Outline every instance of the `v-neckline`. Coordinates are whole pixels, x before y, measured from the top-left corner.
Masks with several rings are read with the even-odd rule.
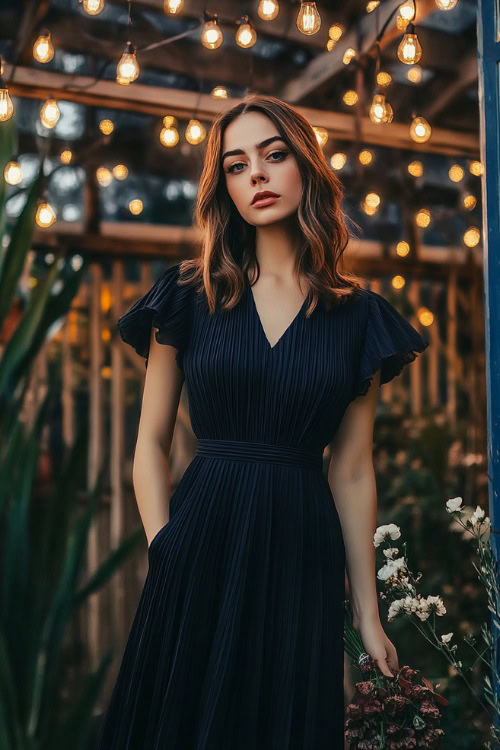
[[[250,298],[251,305],[258,323],[259,330],[263,339],[266,344],[269,351],[275,350],[280,343],[282,341],[298,320],[307,302],[308,296],[305,297],[301,306],[281,335],[273,345],[271,345],[263,326],[256,304],[251,284],[246,273],[244,273],[247,290],[247,292]]]

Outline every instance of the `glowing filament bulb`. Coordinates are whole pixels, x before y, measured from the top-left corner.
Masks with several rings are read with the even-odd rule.
[[[109,135],[113,132],[114,128],[114,123],[109,119],[103,119],[99,124],[99,128],[103,134],[108,135]]]
[[[11,118],[13,114],[14,110],[13,104],[8,91],[6,88],[0,88],[0,122],[4,122]]]
[[[472,194],[469,194],[463,197],[463,204],[466,209],[471,211],[472,210],[476,207],[477,203],[477,201],[476,197]]]
[[[123,180],[128,176],[129,171],[125,164],[117,164],[113,169],[112,171],[113,175],[116,179]]]
[[[402,19],[408,23],[414,20],[415,16],[415,9],[414,0],[407,0],[399,7],[399,13]]]
[[[267,21],[274,20],[278,15],[280,10],[278,0],[260,0],[257,12],[260,18]]]
[[[122,85],[128,85],[138,78],[140,70],[136,55],[136,47],[128,40],[125,50],[120,59],[117,65],[116,82]]]
[[[143,210],[143,201],[139,199],[136,198],[131,200],[128,205],[130,212],[134,215],[139,215]]]
[[[47,202],[39,202],[36,213],[35,220],[38,226],[42,228],[47,228],[51,226],[54,222],[56,218],[55,213],[51,205]]]
[[[481,237],[480,230],[474,226],[470,226],[464,234],[463,240],[465,245],[470,248],[476,247],[479,243]]]
[[[164,9],[165,13],[172,15],[176,15],[180,13],[183,9],[184,5],[184,0],[164,0]]]
[[[408,171],[411,176],[416,177],[422,177],[424,169],[421,161],[415,160],[408,164]]]
[[[73,156],[73,155],[70,149],[65,149],[61,152],[60,157],[60,159],[61,163],[66,164],[70,164],[72,160]]]
[[[302,1],[300,10],[297,17],[296,24],[299,31],[306,35],[311,35],[317,33],[321,25],[321,18],[316,6],[316,2],[308,2]]]
[[[408,242],[404,241],[399,241],[396,247],[396,251],[397,253],[400,257],[404,257],[408,255],[410,251],[410,246]]]
[[[209,49],[216,49],[222,44],[223,38],[222,31],[219,26],[216,19],[212,19],[205,22],[202,33],[201,40],[204,46]]]
[[[52,44],[50,32],[46,31],[45,33],[40,35],[35,42],[33,48],[33,56],[35,60],[41,63],[47,63],[53,59],[54,55],[54,48]]]
[[[179,134],[176,128],[170,125],[167,127],[163,127],[160,133],[160,141],[162,145],[168,148],[172,148],[178,143],[179,139]]]
[[[111,171],[105,167],[99,167],[96,171],[96,178],[101,186],[106,187],[111,184],[113,177]]]
[[[186,129],[185,136],[187,141],[193,145],[197,145],[203,141],[206,135],[206,129],[199,120],[195,119],[191,119],[188,124]]]
[[[368,165],[372,162],[373,158],[373,154],[370,150],[366,149],[364,149],[359,153],[358,158],[360,162],[363,166],[367,166]]]
[[[409,65],[413,65],[419,61],[422,55],[422,49],[419,41],[414,29],[413,24],[409,24],[408,28],[410,31],[404,35],[402,40],[398,48],[398,57],[401,62]]]
[[[354,106],[358,101],[358,95],[356,91],[352,90],[349,90],[344,93],[343,98],[344,103],[349,106]]]
[[[83,0],[83,7],[86,13],[90,15],[97,15],[103,10],[104,6],[104,0]]]
[[[332,41],[337,42],[339,41],[342,36],[343,32],[343,27],[339,24],[333,24],[329,29],[329,37]]]
[[[369,13],[373,12],[380,4],[380,0],[368,0],[366,7],[366,12]]]
[[[370,108],[369,115],[372,122],[376,124],[389,123],[393,120],[393,111],[391,105],[386,102],[385,95],[381,94],[375,94]]]
[[[421,208],[416,214],[415,218],[417,225],[422,228],[426,228],[430,225],[431,221],[431,212],[425,208]]]
[[[465,173],[463,168],[459,164],[455,164],[450,167],[448,175],[453,182],[460,182],[463,178]]]
[[[451,10],[457,6],[458,0],[435,0],[437,5],[438,9],[445,11],[447,11]]]
[[[413,119],[410,128],[410,136],[415,142],[420,143],[424,143],[428,141],[431,136],[432,130],[430,125],[424,117],[418,116]]]
[[[345,50],[343,57],[343,64],[347,65],[355,58],[357,53],[354,49],[350,47]]]
[[[256,31],[248,21],[248,16],[242,17],[246,22],[241,24],[239,27],[235,38],[238,45],[243,48],[247,48],[251,47],[256,43],[257,37]]]
[[[40,118],[43,125],[48,128],[53,128],[57,123],[59,119],[60,115],[60,111],[56,100],[49,97],[45,102],[42,107],[40,114]]]
[[[346,153],[341,152],[333,154],[330,160],[331,165],[334,170],[339,171],[345,166],[347,159]]]
[[[417,84],[421,82],[422,78],[422,68],[418,65],[411,67],[407,72],[407,77],[410,82]]]
[[[392,82],[392,76],[387,72],[383,71],[379,71],[376,77],[376,81],[378,86],[385,87],[389,86]]]
[[[228,93],[227,89],[223,86],[217,86],[212,89],[211,93],[211,97],[224,99],[228,97]]]
[[[4,170],[4,178],[7,183],[11,185],[17,185],[21,181],[23,176],[21,168],[17,161],[14,160],[9,162],[6,166]]]

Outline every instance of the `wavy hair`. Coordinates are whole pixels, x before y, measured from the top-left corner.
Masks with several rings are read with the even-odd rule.
[[[198,282],[198,291],[205,293],[210,312],[214,312],[219,303],[222,309],[230,309],[237,304],[244,290],[244,273],[254,268],[260,273],[255,247],[256,228],[243,219],[227,191],[222,164],[223,139],[226,128],[240,115],[252,111],[263,113],[276,125],[280,135],[294,154],[302,177],[304,187],[297,213],[298,249],[296,253],[295,272],[306,278],[310,287],[310,304],[306,311],[309,316],[320,300],[328,307],[336,304],[353,295],[361,286],[359,279],[352,274],[340,269],[342,257],[348,242],[349,232],[341,206],[343,191],[341,183],[328,164],[313,128],[306,118],[294,108],[276,97],[251,94],[227,111],[218,115],[213,123],[208,136],[204,163],[200,179],[194,217],[196,226],[201,230],[202,246],[199,257],[182,261],[180,268],[181,278],[179,283]]]

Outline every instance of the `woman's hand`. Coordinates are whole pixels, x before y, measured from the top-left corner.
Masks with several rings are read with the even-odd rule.
[[[397,652],[395,647],[384,631],[379,618],[375,616],[364,618],[360,618],[354,626],[359,633],[366,651],[378,665],[383,674],[391,678],[395,672],[399,670]]]

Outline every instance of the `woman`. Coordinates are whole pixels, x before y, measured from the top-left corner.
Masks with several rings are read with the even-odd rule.
[[[301,114],[277,98],[253,95],[216,119],[209,135],[195,214],[204,239],[200,258],[171,265],[159,281],[118,322],[121,337],[146,359],[146,376],[133,475],[138,505],[149,544],[148,573],[103,728],[101,749],[238,750],[342,750],[344,725],[343,670],[344,570],[346,566],[355,621],[367,650],[387,676],[398,668],[396,650],[382,628],[377,605],[373,535],[376,524],[376,488],[372,459],[372,435],[379,385],[392,379],[429,344],[382,296],[364,289],[339,267],[347,241],[339,181],[327,164],[312,127]],[[192,426],[198,441],[197,452],[169,501],[166,466],[182,384],[186,382]],[[323,450],[331,442],[333,450],[327,480],[322,471]]]

